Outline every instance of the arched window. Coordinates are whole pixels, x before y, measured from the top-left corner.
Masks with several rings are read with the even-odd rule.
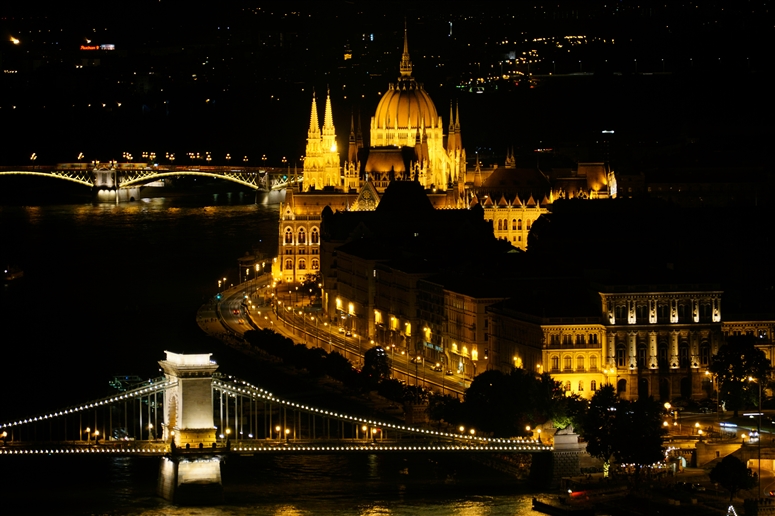
[[[517,230],[522,230],[522,221],[520,218],[517,222]]]
[[[580,392],[584,390],[584,388],[583,381],[579,381],[578,386],[578,391]]]
[[[564,357],[564,368],[567,372],[568,371],[572,370],[572,356],[568,355]]]
[[[517,223],[516,219],[512,219],[512,230],[516,230],[517,228]]]
[[[576,337],[576,345],[579,346],[584,346],[585,344],[585,336],[582,334],[577,334]]]
[[[310,239],[312,244],[317,244],[319,241],[319,236],[317,228],[313,228],[311,234],[311,239]]]
[[[293,243],[293,237],[291,228],[287,228],[285,234],[285,242],[286,244],[290,244]]]
[[[596,355],[592,355],[589,359],[589,363],[590,371],[597,371],[597,357]]]
[[[559,371],[559,357],[555,355],[551,357],[551,367],[552,371]]]
[[[298,237],[298,243],[302,244],[306,243],[306,238],[304,228],[300,228],[299,230]]]
[[[498,221],[498,229],[499,231],[502,230],[502,221],[500,218]]]
[[[571,383],[570,381],[566,381],[564,386],[564,390],[566,391],[570,391],[571,389]]]
[[[312,259],[311,264],[311,269],[316,270],[320,269],[319,268],[319,263],[318,259]]]
[[[299,267],[298,265],[299,270],[305,270],[306,268],[306,264],[305,260],[301,259],[303,260],[299,260]]]
[[[585,361],[583,356],[579,355],[577,358],[576,369],[578,371],[583,371],[584,369],[584,363]]]
[[[293,261],[289,259],[285,261],[285,269],[288,270],[293,270]]]
[[[590,385],[590,389],[591,391],[595,391],[597,390],[596,386],[597,388],[596,380],[591,380]]]
[[[529,218],[526,222],[526,229],[529,231],[531,228],[532,222]]]

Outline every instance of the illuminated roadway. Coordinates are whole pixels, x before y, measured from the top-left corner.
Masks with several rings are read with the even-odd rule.
[[[351,361],[356,368],[362,365],[363,353],[373,345],[368,337],[347,336],[336,327],[318,318],[321,312],[305,312],[304,307],[297,304],[291,311],[285,304],[277,306],[278,310],[283,310],[283,318],[279,320],[271,305],[265,304],[264,300],[269,299],[271,291],[269,284],[272,278],[268,274],[222,292],[223,297],[218,304],[217,316],[223,326],[228,332],[242,336],[247,330],[268,328],[298,343],[302,343],[310,347],[320,347],[329,352],[337,351]],[[447,375],[442,372],[432,371],[430,362],[413,364],[405,354],[395,357],[391,356],[391,369],[394,377],[411,385],[419,385],[440,392],[462,395],[470,382],[462,378],[460,374]]]

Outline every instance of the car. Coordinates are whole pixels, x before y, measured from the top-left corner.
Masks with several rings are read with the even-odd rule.
[[[240,311],[239,309],[233,309],[232,312],[233,314],[238,315],[239,315]]]
[[[343,327],[339,327],[338,330],[339,333],[345,333],[345,329]]]
[[[422,363],[423,359],[422,356],[418,356],[411,358],[410,362],[414,363],[419,364],[417,363]]]
[[[435,365],[431,366],[431,369],[436,372],[442,372],[443,370],[443,369],[440,363],[436,363]]]
[[[348,329],[345,333],[345,336],[348,337],[352,336],[352,332],[349,330]]]
[[[702,408],[701,406],[698,410],[699,413],[709,413],[713,411],[708,407],[704,406]]]
[[[446,370],[445,374],[448,376],[450,376],[454,375],[454,372],[451,370]]]

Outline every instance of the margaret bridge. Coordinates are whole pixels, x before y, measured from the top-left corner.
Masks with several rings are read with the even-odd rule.
[[[137,197],[142,186],[163,186],[166,179],[191,176],[226,180],[257,191],[279,190],[302,182],[301,172],[291,168],[261,167],[213,166],[188,166],[109,162],[107,163],[65,163],[49,166],[0,167],[0,179],[4,176],[19,176],[42,177],[67,181],[91,188],[100,200],[130,200]]]

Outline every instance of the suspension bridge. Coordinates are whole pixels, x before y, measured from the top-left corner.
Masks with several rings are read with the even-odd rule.
[[[0,457],[45,455],[116,456],[157,456],[162,458],[159,481],[159,494],[171,500],[180,500],[194,483],[220,486],[220,458],[229,455],[257,456],[271,454],[416,453],[533,453],[551,452],[553,447],[531,439],[493,439],[471,434],[463,435],[403,425],[309,406],[281,398],[244,380],[218,373],[210,354],[189,355],[166,352],[166,359],[159,362],[164,375],[110,396],[0,424]]]

